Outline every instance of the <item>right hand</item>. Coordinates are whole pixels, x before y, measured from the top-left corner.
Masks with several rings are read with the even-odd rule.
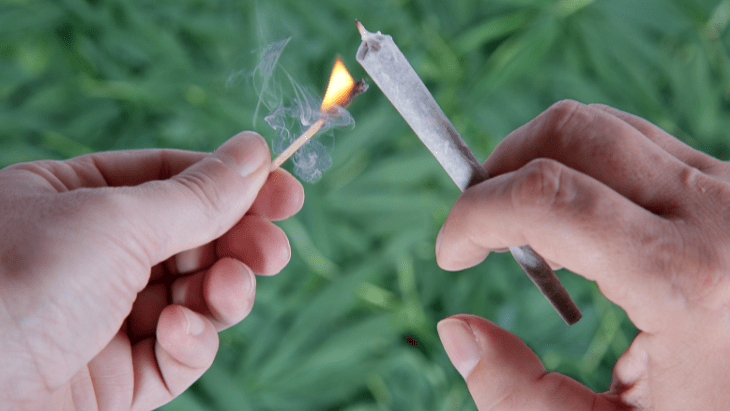
[[[483,165],[492,178],[465,191],[452,208],[437,241],[437,261],[444,270],[460,270],[480,263],[489,252],[527,244],[554,265],[561,266],[596,282],[607,298],[622,307],[641,332],[615,365],[613,383],[609,392],[598,394],[562,374],[547,373],[539,359],[518,337],[484,319],[467,315],[453,316],[439,323],[439,333],[450,358],[465,379],[479,410],[524,410],[718,410],[730,407],[730,235],[730,165],[688,147],[649,122],[609,107],[567,101],[558,103],[505,138]]]

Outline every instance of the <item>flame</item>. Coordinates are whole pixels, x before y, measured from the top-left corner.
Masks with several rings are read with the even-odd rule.
[[[355,88],[356,84],[354,80],[350,74],[341,58],[338,57],[333,67],[326,92],[320,108],[321,112],[327,112],[336,105],[342,106],[347,104],[352,97],[352,93]]]

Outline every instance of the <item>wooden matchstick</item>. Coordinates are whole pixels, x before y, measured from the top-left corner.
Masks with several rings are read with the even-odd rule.
[[[322,127],[326,121],[326,117],[322,117],[314,123],[299,137],[272,161],[270,171],[273,171],[278,168],[302,146],[314,136]]]
[[[368,32],[358,21],[357,26],[363,40],[357,52],[356,58],[414,131],[436,158],[455,183],[462,191],[487,179],[488,175],[439,106],[418,75],[389,35]],[[549,301],[568,325],[573,324],[581,318],[582,314],[551,268],[543,258],[527,246],[509,248],[514,258]]]

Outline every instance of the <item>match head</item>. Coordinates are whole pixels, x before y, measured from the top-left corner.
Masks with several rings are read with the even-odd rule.
[[[320,110],[323,114],[334,110],[335,106],[344,107],[348,105],[353,97],[367,90],[368,85],[362,80],[356,83],[345,66],[341,58],[338,57],[333,67],[329,82]]]

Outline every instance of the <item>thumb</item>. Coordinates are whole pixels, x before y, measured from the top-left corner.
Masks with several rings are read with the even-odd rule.
[[[602,394],[597,394],[569,377],[556,373],[547,373],[539,358],[521,339],[491,322],[480,317],[469,315],[457,315],[445,319],[438,323],[438,332],[448,356],[461,375],[465,378],[470,392],[479,410],[594,410],[619,410],[617,406]]]
[[[141,245],[153,265],[179,252],[197,247],[212,241],[223,234],[239,221],[250,207],[267,178],[270,166],[270,155],[267,143],[260,135],[250,132],[243,132],[229,139],[212,154],[195,163],[180,173],[167,180],[151,181],[130,189],[134,204],[131,228],[136,230],[135,240]]]

